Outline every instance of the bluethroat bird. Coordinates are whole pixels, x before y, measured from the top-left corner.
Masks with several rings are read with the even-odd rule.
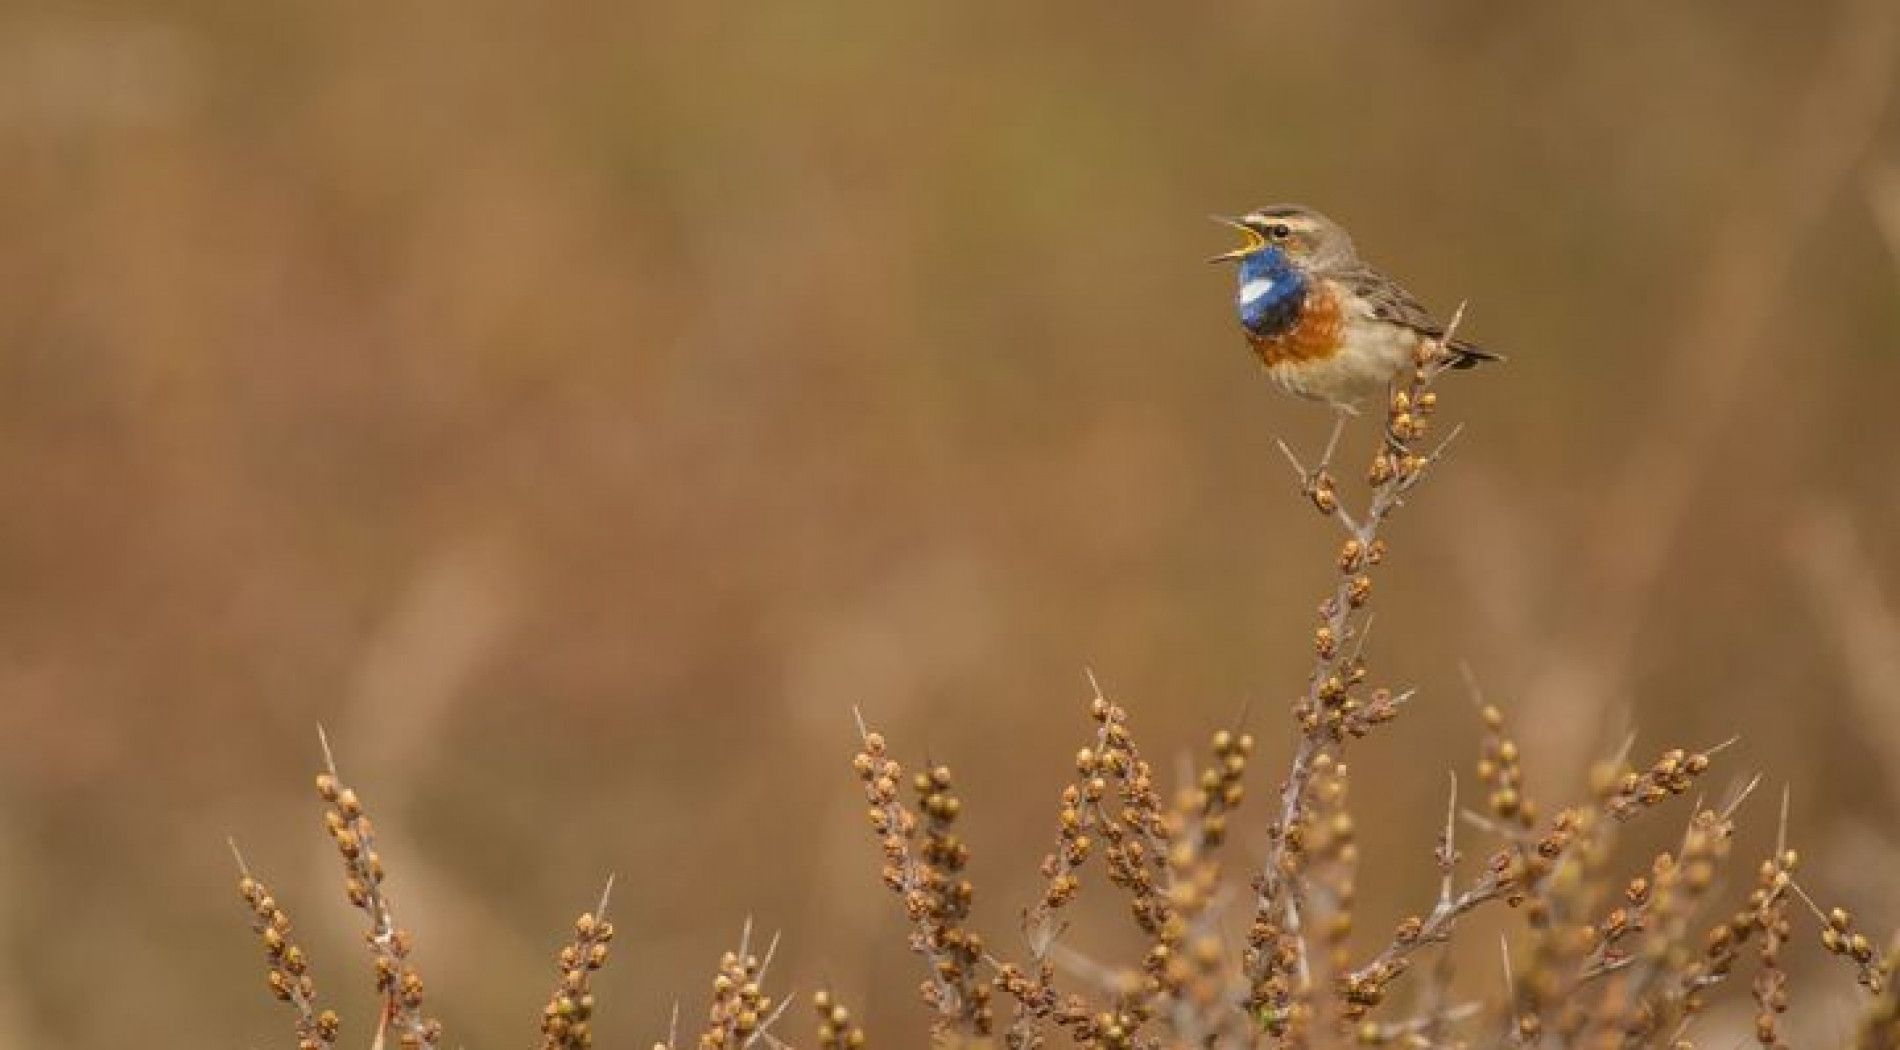
[[[1368,396],[1381,396],[1393,379],[1412,364],[1421,341],[1444,338],[1447,329],[1398,283],[1361,261],[1350,236],[1340,225],[1308,207],[1288,204],[1263,207],[1238,218],[1215,217],[1243,234],[1245,244],[1208,261],[1238,263],[1236,305],[1243,332],[1275,384],[1287,391],[1350,412]],[[1455,337],[1446,344],[1450,367],[1465,369],[1501,356]]]

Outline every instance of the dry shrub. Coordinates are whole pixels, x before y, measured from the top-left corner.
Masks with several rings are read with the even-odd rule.
[[[1351,744],[1402,714],[1411,692],[1375,684],[1362,650],[1377,569],[1388,556],[1381,529],[1442,456],[1450,438],[1429,448],[1444,351],[1429,343],[1387,403],[1385,438],[1366,472],[1364,500],[1350,507],[1330,466],[1339,431],[1311,470],[1288,450],[1306,499],[1342,528],[1335,587],[1319,606],[1310,677],[1291,707],[1296,737],[1292,760],[1266,804],[1267,852],[1240,894],[1225,876],[1222,851],[1244,810],[1254,738],[1237,725],[1214,733],[1197,776],[1168,792],[1138,745],[1127,711],[1097,690],[1087,705],[1092,728],[1058,801],[1056,845],[1041,862],[1044,891],[1023,913],[1020,949],[997,949],[971,925],[974,896],[952,770],[936,763],[908,775],[881,734],[860,724],[861,747],[853,761],[882,858],[881,877],[908,917],[910,947],[926,963],[919,991],[935,1016],[929,1041],[940,1048],[1043,1047],[1055,1039],[1102,1050],[1385,1045],[1407,1047],[1690,1047],[1715,995],[1750,996],[1760,1046],[1786,1047],[1780,1019],[1791,1001],[1783,954],[1797,924],[1812,921],[1824,949],[1847,962],[1867,998],[1854,1047],[1900,1048],[1900,1001],[1892,979],[1900,950],[1879,951],[1846,910],[1819,908],[1798,883],[1799,857],[1781,835],[1740,902],[1721,902],[1717,888],[1748,787],[1713,806],[1698,797],[1678,843],[1626,879],[1610,869],[1616,830],[1699,786],[1721,747],[1669,749],[1638,765],[1624,752],[1597,764],[1584,800],[1549,811],[1527,795],[1521,756],[1502,709],[1479,701],[1481,807],[1461,812],[1454,778],[1434,856],[1441,875],[1428,907],[1404,919],[1377,950],[1356,958],[1351,945],[1359,852],[1348,792],[1358,772],[1345,761]],[[347,899],[368,918],[367,942],[382,1006],[373,1038],[420,1050],[439,1046],[442,1027],[424,1013],[423,983],[409,962],[410,935],[395,922],[371,821],[327,754],[318,782],[326,825],[344,865]],[[789,1046],[773,1029],[786,1007],[761,990],[773,953],[752,954],[749,931],[719,963],[704,1024],[691,1039],[702,1050]],[[240,887],[266,949],[271,991],[292,1007],[300,1050],[332,1050],[341,1022],[322,1008],[282,907],[240,861]],[[593,976],[608,958],[607,893],[576,924],[542,1017],[543,1050],[583,1050],[592,1044]],[[1146,949],[1125,964],[1089,959],[1062,946],[1065,919],[1092,862],[1124,901]],[[1489,907],[1509,910],[1502,989],[1489,999],[1456,1000],[1447,951],[1470,912]],[[867,1035],[828,990],[813,997],[822,1050],[866,1047]],[[1458,841],[1461,822],[1484,836],[1481,850]],[[678,1018],[657,1050],[682,1049]]]

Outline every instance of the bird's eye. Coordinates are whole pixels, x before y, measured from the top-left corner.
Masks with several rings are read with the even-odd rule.
[[[1277,223],[1268,227],[1267,232],[1272,239],[1281,240],[1285,239],[1290,236],[1291,231],[1288,225],[1281,223]]]

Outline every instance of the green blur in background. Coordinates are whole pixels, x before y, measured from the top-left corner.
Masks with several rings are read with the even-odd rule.
[[[834,984],[884,1046],[920,1045],[916,978],[848,767],[856,704],[912,763],[928,754],[958,770],[983,928],[1005,945],[1035,893],[1094,669],[1164,766],[1250,702],[1261,792],[1282,761],[1337,534],[1300,500],[1272,441],[1317,445],[1330,417],[1268,387],[1233,324],[1229,272],[1200,264],[1231,241],[1204,216],[1295,199],[1344,221],[1368,257],[1511,362],[1443,383],[1441,418],[1467,429],[1394,531],[1371,650],[1376,674],[1422,690],[1408,715],[1354,752],[1367,937],[1429,901],[1446,770],[1471,767],[1478,735],[1459,665],[1520,724],[1534,794],[1557,804],[1633,730],[1641,753],[1743,738],[1722,756],[1732,780],[1765,776],[1737,857],[1761,854],[1784,782],[1812,886],[1890,930],[1900,761],[1900,109],[1891,3],[1014,3],[22,3],[0,17],[0,1046],[200,1048],[287,1044],[222,841],[233,834],[291,912],[353,1046],[369,1034],[369,971],[309,787],[321,722],[382,831],[393,891],[452,1045],[515,1046],[531,1039],[567,924],[618,871],[616,957],[599,984],[601,1045],[650,1046],[676,998],[696,1018],[714,962],[747,917],[784,933],[779,990]],[[1126,924],[1098,877],[1075,944],[1112,958]],[[1807,1022],[1817,1044],[1839,1032],[1822,1001]]]

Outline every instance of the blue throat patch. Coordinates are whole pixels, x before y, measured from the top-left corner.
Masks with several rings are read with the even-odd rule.
[[[1308,279],[1277,246],[1269,246],[1241,259],[1238,267],[1237,304],[1240,321],[1249,333],[1262,338],[1270,338],[1284,334],[1297,323],[1308,288]]]

